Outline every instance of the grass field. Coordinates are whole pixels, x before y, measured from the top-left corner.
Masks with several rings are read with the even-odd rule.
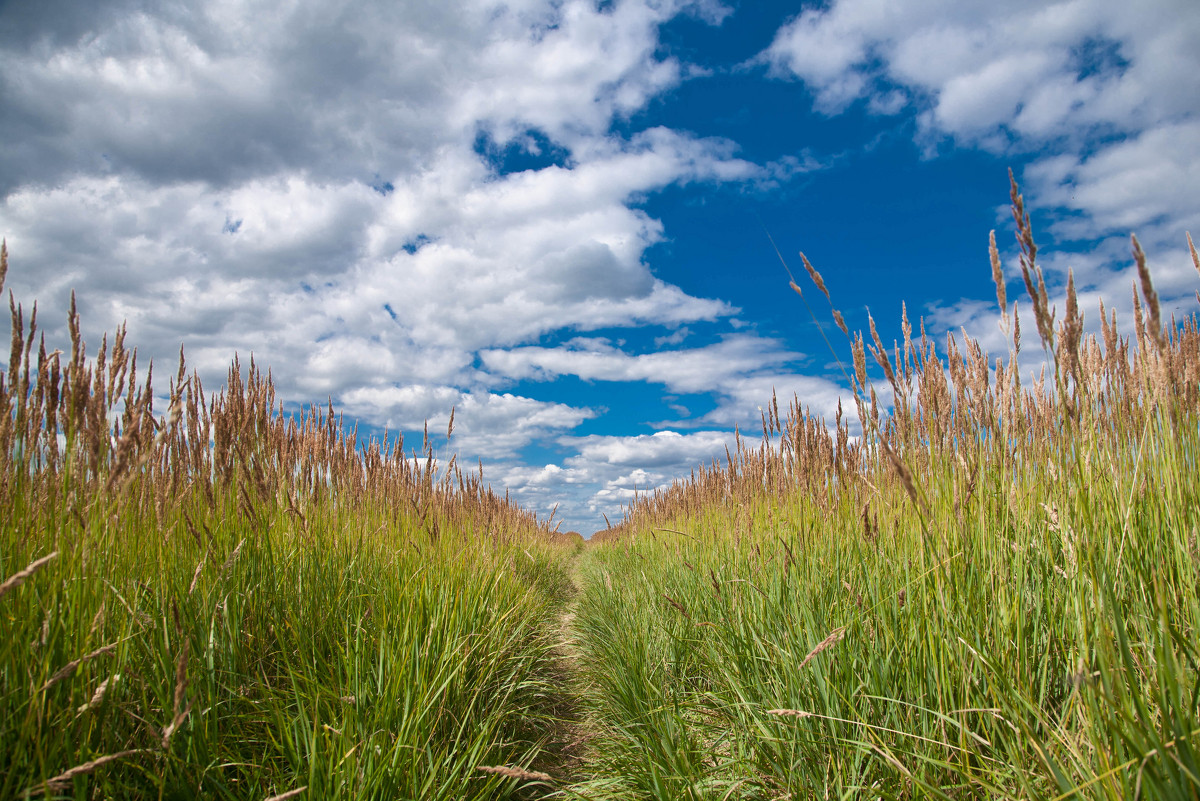
[[[0,419],[0,798],[413,798],[766,799],[885,798],[1193,798],[1200,794],[1200,633],[1200,335],[1196,318],[1164,321],[1140,247],[1132,334],[1122,334],[1106,311],[1098,335],[1086,335],[1072,284],[1061,320],[1050,306],[1023,203],[1012,187],[1029,311],[1008,304],[995,245],[991,254],[1010,351],[996,358],[962,337],[940,346],[903,320],[904,341],[887,348],[875,331],[852,336],[831,306],[829,317],[845,336],[848,410],[831,423],[807,413],[801,400],[764,399],[762,432],[683,482],[635,500],[623,521],[586,545],[557,534],[453,462],[438,465],[428,434],[418,453],[391,439],[361,443],[330,407],[288,416],[274,398],[269,375],[233,364],[226,387],[209,396],[180,361],[161,411],[121,332],[88,356],[72,310],[72,353],[49,353],[16,307]],[[818,272],[805,261],[814,288],[832,303]]]

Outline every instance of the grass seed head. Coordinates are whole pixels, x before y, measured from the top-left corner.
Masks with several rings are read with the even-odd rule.
[[[55,551],[45,556],[40,558],[31,563],[25,568],[7,578],[0,586],[0,598],[17,589],[46,565],[58,557],[59,552]]]
[[[477,766],[475,770],[486,773],[524,781],[553,782],[553,777],[545,773],[508,766]]]
[[[843,626],[835,629],[823,640],[812,649],[801,662],[798,666],[798,669],[802,669],[819,654],[835,645],[844,637],[847,627]]]

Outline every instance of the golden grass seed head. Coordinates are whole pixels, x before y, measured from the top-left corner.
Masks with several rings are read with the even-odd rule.
[[[0,586],[0,598],[17,589],[40,570],[59,556],[59,552],[55,551],[32,562],[28,566],[7,578]]]
[[[518,768],[510,766],[477,766],[476,770],[482,772],[523,781],[554,782],[553,777],[545,773]]]
[[[993,229],[989,234],[989,253],[992,270],[992,275],[996,288],[998,306],[1002,314],[1003,319],[1007,320],[1008,312],[1007,308],[1006,287],[1000,258],[995,239],[995,233]]]
[[[821,275],[812,265],[803,252],[800,252],[800,256],[805,267],[812,281],[825,296],[830,303],[832,302],[830,294]]]
[[[1148,324],[1151,336],[1160,350],[1165,350],[1166,345],[1161,318],[1161,312],[1157,293],[1154,288],[1144,254],[1136,235],[1131,235],[1132,250],[1146,306]]]

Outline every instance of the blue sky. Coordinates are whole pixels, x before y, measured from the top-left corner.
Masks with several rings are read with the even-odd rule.
[[[897,336],[901,302],[937,336],[964,330],[1002,351],[986,246],[996,228],[1014,300],[1021,296],[1007,207],[1007,169],[1013,168],[1031,205],[1053,293],[1073,268],[1088,321],[1095,322],[1098,297],[1126,315],[1130,306],[1129,232],[1141,237],[1168,309],[1193,311],[1198,278],[1185,251],[1184,230],[1200,231],[1200,9],[1194,0],[1022,2],[836,0],[817,4],[694,0],[383,2],[202,2],[7,0],[0,4],[0,225],[12,257],[8,284],[24,302],[36,298],[51,341],[64,344],[68,293],[77,289],[89,342],[126,319],[141,354],[171,364],[181,342],[209,388],[219,386],[234,352],[271,366],[280,396],[295,405],[331,398],[369,431],[400,428],[418,447],[424,420],[440,433],[456,407],[455,438],[438,451],[484,462],[485,478],[544,516],[557,504],[564,528],[589,532],[620,516],[622,503],[723,454],[735,424],[752,433],[773,389],[830,417],[845,386],[802,303],[790,292],[767,231],[796,271],[802,249],[818,267],[852,328],[864,327],[869,306],[887,338]]]

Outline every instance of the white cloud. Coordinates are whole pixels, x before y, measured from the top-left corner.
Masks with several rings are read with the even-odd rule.
[[[1066,155],[1041,161],[1025,171],[1026,178],[1039,199],[1052,206],[1086,213],[1086,218],[1062,221],[1056,224],[1055,233],[1071,238],[1087,238],[1114,233],[1126,235],[1133,230],[1146,237],[1151,226],[1166,226],[1163,236],[1182,242],[1183,230],[1200,230],[1200,205],[1196,187],[1200,185],[1200,118],[1151,129],[1107,147],[1089,156]]]
[[[843,21],[840,15],[809,8],[783,27],[764,56],[775,75],[793,75],[806,81],[814,88],[818,107],[829,112],[839,111],[861,94],[864,88],[864,77],[852,68],[866,57],[867,37],[863,31]]]
[[[1175,219],[1200,207],[1200,190],[1192,168],[1197,150],[1194,129],[1200,109],[1200,5],[1179,0],[1156,0],[1133,5],[1094,0],[1068,0],[1050,5],[1034,2],[999,3],[922,0],[882,3],[870,0],[839,0],[827,8],[807,11],[782,27],[762,57],[776,74],[800,78],[815,94],[818,107],[835,114],[859,98],[868,98],[868,110],[880,114],[896,114],[897,91],[905,91],[922,129],[919,139],[930,145],[948,137],[957,143],[1006,153],[1039,153],[1028,174],[1035,178],[1060,167],[1060,156],[1074,158],[1079,164],[1066,170],[1061,191],[1041,193],[1042,183],[1031,188],[1030,199],[1034,204],[1056,204],[1082,214],[1076,236],[1098,236],[1114,224],[1127,228],[1163,214]]]
[[[87,35],[55,35],[72,21],[27,10],[13,25],[29,35],[0,37],[0,79],[9,109],[0,125],[38,124],[6,138],[22,145],[0,157],[0,222],[15,259],[9,285],[51,310],[65,308],[69,289],[78,289],[85,323],[95,333],[128,318],[133,336],[161,360],[184,342],[210,382],[219,381],[232,352],[252,353],[273,366],[283,397],[298,399],[408,382],[477,387],[492,380],[472,367],[475,349],[525,343],[554,330],[715,320],[733,311],[722,301],[695,298],[653,277],[641,254],[662,237],[662,224],[630,206],[630,199],[680,182],[756,180],[765,170],[735,157],[732,143],[650,128],[622,140],[607,133],[613,119],[636,109],[677,80],[678,64],[656,57],[658,24],[682,10],[715,22],[727,13],[718,3],[621,3],[604,12],[587,3],[464,4],[457,8],[355,3],[337,10],[297,3],[274,26],[251,26],[258,12],[252,4],[232,2],[180,16],[167,8],[93,13]],[[538,129],[570,154],[565,164],[499,177],[473,149],[480,128],[500,139]]]
[[[518,451],[535,440],[573,429],[598,414],[595,410],[533,399],[507,393],[465,392],[449,386],[408,384],[401,386],[356,388],[344,393],[341,405],[347,414],[362,417],[394,430],[419,429],[428,421],[432,431],[447,431],[450,410],[454,408],[455,424],[451,445],[463,458],[472,461],[477,457],[511,460],[517,456]]]
[[[490,372],[518,379],[549,380],[568,374],[585,380],[634,381],[662,384],[670,393],[710,395],[717,401],[716,408],[700,417],[684,421],[666,421],[655,424],[666,427],[754,426],[760,421],[760,412],[775,394],[785,405],[795,398],[814,413],[833,419],[839,397],[849,394],[848,387],[823,379],[777,369],[800,359],[802,355],[786,350],[779,341],[750,334],[733,334],[716,343],[702,347],[666,350],[642,354],[628,354],[604,340],[578,339],[556,348],[532,347],[482,351],[481,358]]]
[[[548,380],[563,375],[574,375],[586,380],[625,381],[645,381],[662,384],[675,393],[721,392],[729,379],[797,359],[801,355],[786,350],[779,341],[748,334],[733,334],[716,343],[699,348],[667,350],[635,355],[628,354],[604,340],[580,338],[554,349],[534,346],[481,352],[480,357],[492,373],[518,379]]]
[[[658,95],[705,72],[663,53],[658,28],[679,13],[719,25],[733,10],[717,0],[626,0],[601,6],[589,0],[462,0],[453,3],[297,2],[268,9],[255,0],[137,4],[117,0],[79,5],[49,1],[6,9],[0,29],[0,138],[12,145],[0,151],[0,226],[13,256],[7,283],[24,299],[38,298],[47,335],[64,341],[68,294],[77,289],[88,342],[126,319],[142,356],[172,363],[181,341],[209,387],[221,384],[233,353],[271,367],[281,399],[295,403],[331,398],[349,414],[380,426],[444,429],[450,408],[456,407],[454,450],[491,459],[531,501],[548,500],[555,486],[602,479],[569,466],[522,466],[520,449],[567,434],[601,411],[510,393],[513,376],[496,375],[477,355],[532,343],[547,334],[644,325],[664,326],[684,334],[697,321],[727,321],[737,311],[722,300],[695,297],[655,276],[643,255],[664,237],[663,225],[636,206],[647,195],[670,186],[719,182],[776,183],[818,166],[809,157],[760,166],[738,158],[736,144],[658,127],[613,134]],[[536,169],[501,175],[492,159],[515,148],[540,157]]]
[[[654,338],[654,343],[655,347],[662,348],[668,346],[680,344],[690,336],[691,332],[687,326],[682,326],[670,334]]]
[[[1194,275],[1182,246],[1184,231],[1200,229],[1200,49],[1200,6],[1189,0],[1154,0],[1133,4],[1093,0],[1065,0],[1051,4],[1028,0],[1003,3],[950,0],[836,0],[824,8],[807,10],[781,27],[771,45],[760,56],[772,75],[803,80],[819,110],[832,115],[863,99],[870,114],[897,114],[901,92],[918,124],[917,140],[931,156],[944,144],[973,147],[1017,157],[1032,156],[1022,180],[1027,205],[1051,218],[1050,235],[1082,253],[1044,254],[1041,262],[1061,310],[1067,269],[1072,268],[1082,296],[1101,293],[1123,313],[1128,313],[1132,274],[1128,235],[1135,230],[1149,253],[1162,300],[1171,308],[1194,309]],[[991,304],[968,299],[931,305],[928,321],[942,332],[962,327],[1002,349]],[[1017,278],[1014,249],[1002,243],[1010,278]],[[1008,296],[1023,294],[1018,278]],[[1037,231],[1044,246],[1047,231]]]
[[[1195,113],[1200,95],[1200,57],[1193,45],[1200,30],[1200,11],[1193,3],[1169,0],[1123,5],[1097,0],[1070,0],[1049,5],[1036,2],[993,3],[927,0],[881,3],[870,0],[839,0],[827,8],[808,10],[782,27],[762,57],[776,74],[801,78],[832,113],[858,98],[889,93],[888,85],[899,84],[915,90],[932,111],[925,123],[943,133],[974,142],[1004,125],[1021,135],[1041,138],[1078,134],[1100,124],[1129,132]]]
[[[605,514],[612,523],[618,522],[623,513],[623,508],[634,496],[667,486],[678,476],[685,476],[694,468],[724,459],[727,447],[736,448],[732,431],[702,431],[683,434],[673,431],[661,431],[649,435],[561,437],[559,443],[575,453],[563,462],[576,480],[579,491],[567,495],[568,501],[563,510],[569,519],[593,519]]]
[[[598,463],[623,467],[686,468],[710,461],[724,452],[725,445],[731,440],[732,432],[705,431],[683,434],[673,431],[660,431],[653,434],[630,436],[606,436],[598,435],[560,439],[561,443],[578,449],[579,456],[568,460],[568,464]]]
[[[96,3],[94,8],[63,8],[47,2],[6,11],[6,32],[0,32],[0,83],[6,100],[6,115],[0,126],[6,141],[21,143],[0,157],[0,174],[11,183],[109,169],[170,181],[196,179],[236,185],[247,177],[305,170],[318,181],[345,174],[390,176],[416,170],[449,141],[470,145],[480,125],[504,140],[535,126],[561,142],[605,134],[613,117],[628,115],[680,80],[680,63],[656,57],[658,24],[685,10],[717,22],[720,5],[710,2],[621,2],[604,11],[589,2],[350,2],[333,5],[300,2],[267,10],[258,2],[232,0],[189,5]]]
[[[732,379],[722,386],[720,399],[717,408],[695,421],[696,425],[741,427],[753,435],[758,435],[762,414],[774,396],[778,401],[782,415],[793,401],[814,415],[821,415],[831,426],[835,417],[839,398],[845,398],[844,406],[847,413],[852,415],[853,405],[849,384],[841,385],[824,378],[791,373],[765,372]]]

